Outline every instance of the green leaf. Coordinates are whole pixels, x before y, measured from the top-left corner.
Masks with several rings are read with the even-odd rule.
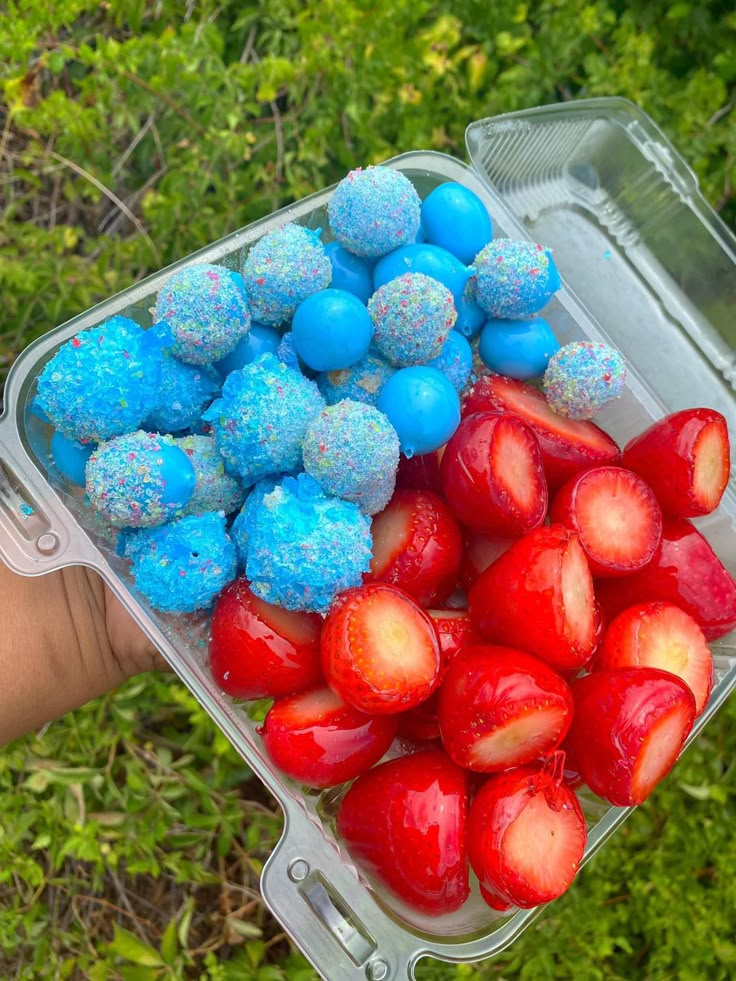
[[[162,967],[165,963],[158,951],[146,944],[129,931],[115,924],[114,929],[114,936],[108,947],[110,951],[135,964],[145,967]]]
[[[244,938],[252,940],[259,940],[263,934],[261,929],[257,924],[230,916],[226,918],[226,925],[233,929]]]
[[[177,917],[170,920],[165,929],[162,936],[160,949],[163,960],[169,965],[174,965],[179,951],[177,937]]]
[[[195,908],[195,897],[189,896],[186,901],[179,923],[177,934],[179,943],[183,949],[187,949],[188,943],[189,932]]]

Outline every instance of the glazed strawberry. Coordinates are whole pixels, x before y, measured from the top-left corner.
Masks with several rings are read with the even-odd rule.
[[[289,611],[265,602],[254,595],[245,579],[238,579],[224,589],[217,601],[212,615],[209,651],[209,664],[214,679],[221,689],[237,699],[284,696],[307,688],[322,680],[319,643],[322,621],[319,614]]]
[[[547,508],[547,488],[538,441],[528,426],[514,416],[493,412],[481,412],[465,417],[445,448],[440,471],[444,495],[455,516],[467,528],[483,533],[511,537],[521,535],[543,523]]]
[[[397,713],[414,707],[427,699],[437,685],[440,668],[439,642],[431,619],[412,598],[395,587],[381,583],[372,583],[342,592],[330,607],[321,635],[321,651],[323,671],[328,684],[347,702],[359,710],[371,714]]]
[[[588,467],[600,464],[615,464],[621,459],[621,452],[616,443],[602,430],[591,422],[573,420],[559,415],[550,408],[543,393],[527,383],[499,375],[482,376],[463,400],[463,415],[467,416],[475,412],[495,410],[513,414],[520,418],[533,430],[539,442],[543,464],[550,493],[554,492],[570,477]]]
[[[693,618],[673,604],[655,601],[628,608],[616,617],[608,627],[594,662],[594,670],[642,666],[658,668],[679,676],[690,688],[695,698],[696,716],[701,714],[707,703],[713,684],[713,659],[702,631]]]
[[[427,750],[380,764],[358,778],[342,800],[337,818],[337,831],[346,843],[354,859],[393,893],[416,909],[438,915],[458,909],[469,896],[466,836],[469,784],[469,775],[450,761],[443,751]]]
[[[571,751],[573,765],[585,783],[597,794],[618,807],[642,803],[656,786],[669,772],[679,756],[695,719],[695,701],[691,691],[682,679],[668,672],[649,667],[635,667],[597,671],[574,682],[572,686],[575,708],[573,723],[566,742]]]
[[[329,688],[319,687],[276,700],[266,716],[261,732],[264,746],[270,758],[283,773],[304,785],[316,788],[330,787],[353,779],[377,763],[390,747],[397,730],[396,715],[369,716],[348,705]]]
[[[579,669],[590,659],[598,642],[599,625],[589,567],[578,536],[561,525],[551,525],[531,532],[514,544],[481,575],[469,592],[469,610],[471,619],[486,640],[515,647],[535,655],[561,671]]]
[[[529,763],[557,748],[571,725],[573,704],[569,686],[551,667],[533,656],[507,647],[480,645],[465,648],[453,659],[439,693],[439,717],[442,740],[449,755],[457,764],[479,772],[495,772]]]
[[[477,532],[467,531],[464,536],[463,552],[459,574],[459,584],[462,589],[468,591],[477,578],[501,555],[518,539],[512,538],[488,535]]]
[[[468,853],[471,866],[480,881],[483,898],[493,909],[504,910],[512,906],[531,908],[559,897],[572,883],[584,854],[587,837],[584,815],[574,792],[563,780],[564,753],[556,752],[542,768],[522,767],[492,777],[480,788],[471,805],[468,823]]]
[[[396,479],[396,487],[402,489],[427,490],[441,494],[440,467],[444,446],[437,450],[424,454],[407,457],[402,454],[400,458]]]
[[[462,552],[462,538],[460,529],[449,508],[439,496],[431,492],[405,489],[396,491],[389,504],[383,511],[374,517],[371,528],[373,539],[373,557],[366,581],[377,581],[390,583],[400,588],[426,607],[443,603],[455,589]]]
[[[576,532],[587,557],[593,575],[605,577],[625,575],[639,570],[651,560],[661,540],[662,518],[661,510],[652,490],[638,475],[619,467],[607,466],[591,469],[575,476],[565,483],[554,498],[549,514],[551,522],[557,522]]]
[[[596,583],[596,592],[605,620],[609,622],[625,608],[644,602],[654,600],[670,602],[684,610],[699,624],[707,640],[714,640],[730,632],[736,625],[736,582],[715,554],[706,539],[686,518],[664,518],[661,543],[650,563],[638,573],[621,579],[601,580]]]
[[[694,408],[673,413],[654,423],[645,431],[630,441],[624,448],[623,465],[641,475],[651,486],[665,512],[673,516],[690,517],[708,514],[718,506],[729,480],[730,468],[730,454],[729,437],[725,418],[716,410],[705,408]]]

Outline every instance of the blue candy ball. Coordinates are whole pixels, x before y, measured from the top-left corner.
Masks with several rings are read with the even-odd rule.
[[[208,264],[191,264],[177,271],[168,278],[157,294],[154,313],[156,322],[166,322],[174,339],[172,353],[182,361],[197,365],[209,364],[225,357],[249,330],[251,318],[243,285],[224,267]]]
[[[300,304],[294,315],[291,328],[293,344],[298,356],[314,371],[332,371],[350,367],[367,353],[373,334],[373,324],[366,306],[353,294],[340,289],[329,288],[312,295]]]
[[[408,457],[424,454],[443,446],[456,430],[460,422],[460,404],[458,394],[449,380],[435,368],[422,366],[402,369],[394,373],[384,386],[378,401],[378,407],[388,418],[398,433],[402,452]]]
[[[442,372],[459,394],[466,386],[471,373],[473,362],[473,351],[468,341],[454,329],[450,334],[439,355],[427,363],[429,367],[433,367]]]
[[[347,369],[325,373],[318,376],[317,384],[327,404],[331,405],[347,398],[375,406],[383,386],[395,369],[384,359],[376,354],[369,352],[365,357]]]
[[[451,292],[438,281],[421,273],[407,273],[388,282],[374,293],[368,305],[368,310],[373,322],[374,330],[373,345],[391,364],[401,367],[421,364],[438,355],[456,321],[456,313]]]
[[[231,372],[242,368],[265,353],[276,353],[282,336],[275,328],[262,324],[253,322],[249,331],[229,354],[214,366],[224,379]]]
[[[226,472],[223,458],[219,452],[213,437],[204,435],[191,435],[175,439],[175,445],[186,454],[192,465],[195,476],[195,489],[185,511],[186,515],[220,511],[229,514],[239,509],[243,503],[245,492],[240,481]]]
[[[470,279],[462,296],[456,301],[457,317],[454,329],[469,339],[476,337],[480,332],[487,319],[486,314],[476,301],[475,296],[475,278]]]
[[[346,291],[357,297],[365,305],[373,292],[373,285],[372,266],[365,258],[355,255],[347,250],[334,240],[325,246],[325,251],[330,261],[332,268],[332,279],[330,284],[332,288]]]
[[[447,182],[434,189],[422,203],[421,216],[422,227],[427,242],[440,246],[450,252],[466,265],[470,264],[480,250],[492,240],[493,235],[491,218],[481,199],[467,187],[454,182]]]
[[[379,257],[412,240],[419,227],[421,202],[411,181],[399,171],[383,166],[352,170],[337,186],[328,204],[328,217],[331,230],[336,240],[347,250],[362,257]]]
[[[374,289],[377,290],[392,280],[407,273],[421,273],[442,283],[452,293],[454,302],[460,301],[472,271],[449,252],[439,246],[428,244],[411,244],[396,249],[383,258],[376,264],[373,274]]]
[[[230,531],[230,536],[235,546],[239,567],[245,572],[248,548],[248,537],[256,512],[264,497],[272,492],[280,480],[274,477],[266,477],[256,483],[248,494],[245,502],[233,521]]]
[[[480,334],[479,353],[485,365],[493,372],[521,380],[536,378],[542,376],[552,355],[559,350],[560,346],[549,324],[544,318],[536,317],[529,319],[519,320],[489,319]]]
[[[176,433],[195,427],[200,421],[202,413],[220,390],[221,382],[220,375],[210,367],[188,364],[178,360],[169,354],[165,354],[162,360],[161,378],[158,387],[156,403],[145,424],[146,429],[163,433]]]
[[[518,319],[527,318],[541,310],[561,286],[560,276],[549,252],[541,245],[528,241],[499,238],[488,244],[476,257],[474,264],[476,275],[475,289],[477,302],[489,317]]]
[[[87,464],[95,448],[95,443],[82,443],[76,440],[71,440],[62,433],[57,431],[53,435],[50,442],[50,452],[55,465],[61,475],[71,482],[79,486],[85,486],[85,473]]]

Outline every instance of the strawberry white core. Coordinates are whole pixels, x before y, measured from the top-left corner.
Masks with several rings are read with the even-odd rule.
[[[633,768],[631,791],[632,802],[637,804],[643,802],[659,782],[667,775],[679,756],[691,719],[690,712],[686,704],[679,704],[670,709],[654,724],[644,739]]]
[[[729,458],[728,445],[724,441],[723,426],[718,422],[711,422],[705,426],[697,440],[694,451],[693,492],[696,499],[701,506],[710,510],[717,506],[728,482],[729,474]]]
[[[373,557],[371,561],[371,571],[373,575],[379,575],[390,564],[397,552],[401,550],[408,544],[412,529],[412,511],[410,507],[399,507],[395,506],[378,515],[373,519],[371,530],[373,538]]]
[[[579,541],[573,537],[569,542],[561,562],[561,592],[564,623],[564,635],[573,647],[593,650],[596,626],[595,621],[593,584],[587,560]]]
[[[295,644],[306,644],[316,642],[319,636],[320,624],[313,615],[295,611],[291,611],[264,601],[253,595],[250,600],[253,611],[280,636]]]
[[[494,476],[519,511],[533,512],[540,497],[539,481],[532,448],[524,437],[526,433],[517,426],[502,419],[496,426],[492,448]]]
[[[469,763],[472,768],[481,771],[495,770],[518,765],[528,762],[545,753],[556,745],[567,719],[564,711],[556,706],[533,710],[519,718],[510,721],[504,725],[481,737],[475,742],[469,754]]]

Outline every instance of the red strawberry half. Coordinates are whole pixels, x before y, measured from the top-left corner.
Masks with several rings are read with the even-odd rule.
[[[440,667],[440,653],[438,639],[431,619],[412,598],[394,587],[383,583],[372,583],[342,592],[330,608],[322,630],[321,643],[322,665],[327,682],[344,700],[359,710],[371,714],[397,713],[412,708],[427,699],[437,685]]]
[[[693,408],[674,413],[656,422],[625,446],[623,461],[625,466],[642,475],[652,488],[665,512],[674,516],[689,517],[708,514],[717,507],[728,483],[730,468],[730,449],[726,419],[717,411],[705,408]]]
[[[543,393],[527,383],[499,375],[486,375],[481,377],[465,398],[463,404],[463,415],[467,416],[476,412],[494,410],[513,414],[519,417],[533,430],[539,442],[545,472],[550,492],[557,490],[568,478],[582,470],[597,464],[613,464],[620,460],[621,452],[616,443],[602,430],[591,422],[572,420],[557,414],[550,408]]]
[[[425,454],[408,457],[401,454],[396,478],[396,487],[400,489],[427,490],[441,494],[440,467],[444,446]]]
[[[662,517],[661,510],[653,492],[641,478],[630,471],[618,467],[606,466],[591,469],[575,476],[565,483],[556,496],[549,511],[551,521],[560,523],[577,533],[594,576],[618,576],[637,571],[651,560],[661,540]]]
[[[464,537],[463,557],[462,557],[459,575],[459,583],[462,589],[467,591],[481,574],[518,539],[514,538],[486,535],[476,532],[467,532]]]

